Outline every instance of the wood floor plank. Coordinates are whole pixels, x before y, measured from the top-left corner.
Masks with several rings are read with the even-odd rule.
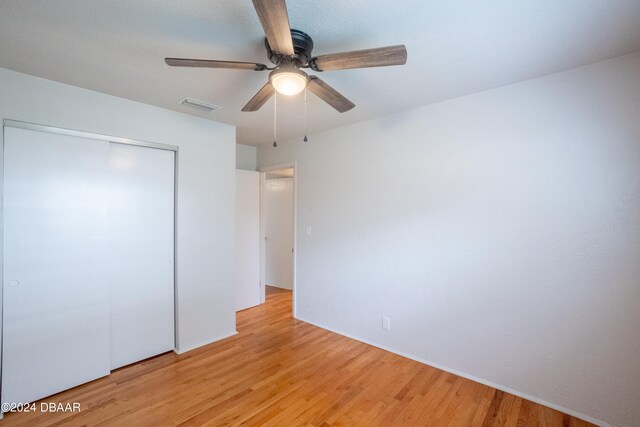
[[[336,334],[291,318],[291,291],[269,288],[265,304],[237,313],[237,335],[182,355],[168,353],[116,370],[106,377],[47,398],[43,402],[80,402],[81,413],[8,413],[0,426],[222,426],[393,426],[410,425],[427,426],[572,426],[587,427],[591,424],[523,399]]]

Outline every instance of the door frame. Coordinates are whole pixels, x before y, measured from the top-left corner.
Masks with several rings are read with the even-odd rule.
[[[293,168],[293,189],[292,193],[293,201],[293,243],[292,272],[293,279],[292,288],[292,315],[296,319],[297,309],[297,249],[298,245],[297,232],[297,182],[298,174],[297,161],[281,163],[262,166],[258,168],[260,175],[260,272],[261,294],[261,303],[265,303],[266,279],[266,246],[265,242],[266,234],[264,193],[266,184],[266,173],[275,170]]]
[[[4,284],[3,280],[4,240],[4,142],[4,128],[9,127],[55,134],[65,135],[114,143],[158,149],[174,152],[174,203],[173,246],[174,268],[173,274],[174,290],[174,352],[177,352],[179,324],[178,313],[178,279],[177,275],[178,255],[177,249],[178,213],[178,181],[179,147],[171,145],[133,139],[74,130],[8,119],[3,119],[0,135],[0,368],[2,364],[1,360],[3,339],[2,335],[3,325],[3,298]],[[0,420],[3,416],[2,410],[0,411]]]

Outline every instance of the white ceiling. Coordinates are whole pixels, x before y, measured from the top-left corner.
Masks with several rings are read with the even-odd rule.
[[[640,50],[640,0],[288,0],[291,26],[309,33],[315,41],[314,54],[319,54],[405,43],[409,52],[407,66],[320,73],[324,80],[357,104],[355,109],[341,115],[309,93],[308,127],[311,133],[580,66]],[[269,102],[257,113],[241,113],[241,108],[266,81],[268,72],[175,68],[164,65],[165,56],[248,61],[268,63],[263,45],[263,32],[250,0],[140,0],[124,1],[102,0],[1,0],[0,5],[0,66],[53,80],[236,125],[238,142],[253,145],[273,142],[273,102]],[[302,96],[290,98],[278,97],[279,139],[304,136]],[[186,96],[221,105],[223,109],[209,114],[178,104]]]

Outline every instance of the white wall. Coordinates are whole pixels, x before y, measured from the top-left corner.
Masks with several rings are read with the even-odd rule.
[[[293,186],[293,178],[266,179],[263,194],[263,200],[265,232],[265,272],[267,285],[291,290],[293,286],[293,229],[294,225]]]
[[[313,135],[308,144],[292,141],[259,148],[259,166],[297,160],[298,209],[297,276],[297,313],[299,318],[520,393],[585,416],[619,425],[637,425],[640,421],[640,101],[640,53],[581,68]],[[381,330],[381,315],[391,316],[391,331]],[[312,226],[312,237],[304,236],[307,225]]]
[[[177,293],[178,351],[185,351],[235,333],[234,286],[234,202],[235,180],[235,128],[211,121],[6,70],[0,68],[0,118],[16,120],[113,136],[117,136],[179,146],[178,164],[177,255]]]
[[[257,168],[257,147],[240,144],[236,144],[236,169],[255,171]]]

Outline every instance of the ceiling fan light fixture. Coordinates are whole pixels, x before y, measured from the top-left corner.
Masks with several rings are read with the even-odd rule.
[[[286,68],[282,69],[276,70],[270,74],[270,83],[278,93],[289,96],[297,95],[303,91],[306,86],[308,81],[306,73],[305,73],[294,68]]]
[[[269,80],[249,101],[242,109],[243,112],[256,112],[270,99],[274,97],[274,112],[276,93],[291,96],[298,94],[304,90],[309,90],[340,113],[348,111],[355,107],[354,103],[316,76],[307,74],[299,68],[308,68],[315,72],[341,70],[398,65],[404,65],[407,61],[407,48],[403,45],[397,45],[346,52],[331,53],[318,56],[311,56],[314,45],[312,38],[303,31],[291,29],[285,0],[251,0],[266,36],[264,43],[269,61],[276,67],[270,67],[260,63],[219,60],[166,57],[165,61],[168,66],[179,67],[219,68],[260,71],[271,70]]]

